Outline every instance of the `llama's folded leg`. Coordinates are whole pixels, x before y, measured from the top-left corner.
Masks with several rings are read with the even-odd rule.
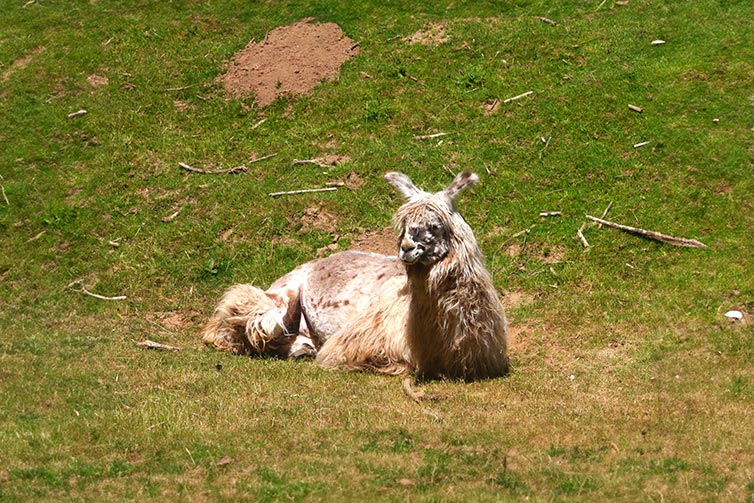
[[[390,374],[405,374],[413,372],[414,366],[406,340],[406,319],[409,300],[404,278],[398,277],[385,284],[382,295],[373,299],[368,308],[324,343],[317,354],[317,364],[326,368],[348,370],[367,370]]]
[[[218,348],[241,354],[262,354],[284,342],[280,338],[289,338],[286,329],[286,314],[290,309],[288,301],[276,295],[271,295],[258,288],[243,283],[230,288],[223,296],[202,333],[203,341]]]

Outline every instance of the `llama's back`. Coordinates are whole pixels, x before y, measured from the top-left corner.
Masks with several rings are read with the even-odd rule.
[[[308,263],[308,272],[301,286],[301,308],[310,333],[315,336],[323,343],[353,321],[361,316],[382,292],[386,283],[396,278],[405,283],[405,269],[396,257],[357,251],[345,251]]]

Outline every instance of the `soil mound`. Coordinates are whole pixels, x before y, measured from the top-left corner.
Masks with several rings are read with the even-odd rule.
[[[218,81],[222,82],[227,92],[236,97],[254,93],[257,103],[261,108],[270,104],[280,95],[304,95],[320,82],[333,80],[338,74],[341,65],[348,59],[359,54],[358,46],[344,34],[340,27],[334,23],[313,23],[311,18],[307,18],[288,26],[276,28],[268,33],[264,40],[258,43],[251,42],[242,50],[235,54],[226,73],[218,77]]]

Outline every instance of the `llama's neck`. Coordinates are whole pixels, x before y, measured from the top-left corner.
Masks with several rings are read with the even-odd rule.
[[[507,367],[505,352],[505,319],[502,306],[478,250],[470,248],[465,250],[467,255],[463,261],[451,256],[432,266],[416,265],[407,267],[407,272],[411,298],[407,330],[407,339],[419,374],[428,377],[442,376],[471,378],[484,376],[501,375]]]
[[[430,346],[444,346],[456,344],[476,323],[477,313],[484,312],[493,307],[488,304],[497,300],[496,294],[492,300],[489,293],[493,287],[488,273],[481,259],[481,253],[474,253],[474,249],[465,251],[468,256],[460,260],[453,253],[438,263],[430,266],[419,264],[406,267],[411,296],[411,307],[409,321],[409,334],[418,340],[433,341]]]

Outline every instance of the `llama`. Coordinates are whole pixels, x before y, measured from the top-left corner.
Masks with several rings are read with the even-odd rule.
[[[413,373],[423,379],[456,378],[468,380],[496,377],[508,373],[507,326],[503,307],[493,285],[472,230],[454,206],[457,197],[465,189],[479,182],[476,174],[465,172],[458,175],[446,189],[437,193],[429,193],[417,188],[405,174],[389,173],[384,177],[408,201],[396,211],[394,222],[400,237],[398,257],[353,251],[346,251],[303,264],[273,283],[267,291],[248,285],[234,285],[223,297],[203,332],[204,341],[219,348],[242,354],[274,354],[284,357],[316,356],[317,363],[325,368],[374,371],[391,374]]]

